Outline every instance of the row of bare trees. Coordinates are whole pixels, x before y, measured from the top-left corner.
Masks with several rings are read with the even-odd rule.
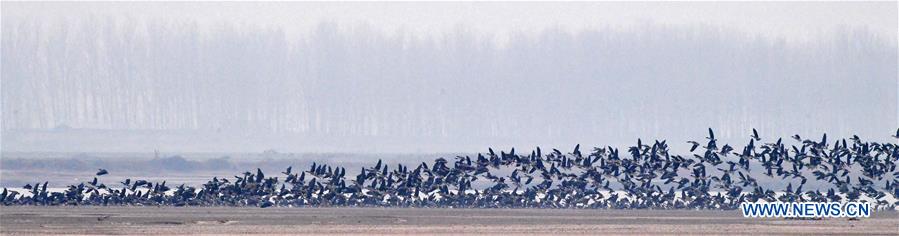
[[[428,36],[381,32],[371,28],[324,23],[301,37],[288,37],[280,29],[244,27],[200,27],[193,22],[125,20],[96,17],[80,21],[51,21],[4,18],[2,32],[2,129],[52,129],[61,127],[126,130],[202,130],[289,133],[330,136],[419,137],[541,137],[610,138],[695,136],[711,125],[726,136],[745,136],[752,126],[775,135],[827,132],[884,136],[897,125],[896,42],[864,30],[850,29],[825,35],[809,43],[796,44],[719,29],[655,26],[622,30],[600,30],[571,33],[551,29],[535,35],[514,35],[502,46],[490,38],[463,30]]]

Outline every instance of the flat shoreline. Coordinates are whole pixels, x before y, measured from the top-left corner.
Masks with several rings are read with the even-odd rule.
[[[406,208],[265,208],[203,207],[64,207],[2,206],[0,210],[0,233],[7,235],[83,234],[154,234],[161,235],[184,234],[260,234],[264,235],[291,234],[542,234],[813,234],[899,235],[899,212],[893,211],[874,212],[871,218],[852,220],[845,218],[833,218],[817,220],[805,220],[774,218],[745,218],[737,211],[703,210],[580,210],[558,209],[480,209]]]

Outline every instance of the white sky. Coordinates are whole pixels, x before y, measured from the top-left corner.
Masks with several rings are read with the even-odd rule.
[[[45,3],[2,2],[2,12],[4,20],[22,17],[51,18],[83,18],[87,16],[127,16],[142,19],[195,19],[202,27],[227,22],[239,25],[271,26],[285,29],[289,37],[301,35],[323,21],[335,22],[343,26],[350,25],[367,24],[388,32],[394,32],[399,29],[423,35],[431,35],[449,31],[461,26],[501,39],[512,32],[538,32],[549,27],[559,27],[574,31],[603,28],[627,28],[649,23],[672,25],[704,25],[783,39],[788,42],[803,42],[814,40],[816,36],[844,27],[863,27],[895,41],[897,37],[897,2],[650,2],[637,2],[631,3],[609,2],[530,3],[514,2],[485,3],[463,2],[458,3],[360,2],[349,3],[341,2],[322,3],[314,2],[253,2],[231,3],[215,2],[193,3],[152,2],[146,3],[85,3],[81,2]]]
[[[253,2],[202,2],[198,3],[184,2],[103,2],[95,3],[73,2],[0,2],[3,23],[34,19],[57,22],[65,22],[88,19],[92,15],[103,21],[107,16],[131,18],[155,22],[161,19],[177,21],[195,21],[201,29],[214,29],[223,23],[239,26],[260,26],[284,29],[289,37],[301,36],[323,22],[335,22],[343,27],[363,24],[388,33],[400,30],[422,36],[435,36],[454,31],[460,26],[495,39],[500,44],[509,33],[535,33],[546,29],[559,28],[575,32],[588,29],[640,29],[647,24],[714,28],[779,39],[802,46],[806,42],[816,42],[823,35],[846,28],[868,30],[896,43],[899,26],[899,5],[895,2],[646,2],[630,3],[610,2],[529,3],[511,2],[474,3],[470,2],[453,3],[365,2],[344,3],[288,2],[257,3]],[[472,139],[445,143],[446,150],[459,150],[460,145],[480,146],[485,144]],[[31,142],[32,139],[23,139],[17,145],[46,148],[42,142]],[[340,150],[358,147],[350,141],[328,147]],[[536,143],[543,142],[543,137],[525,137]],[[625,131],[640,135],[649,135],[633,128]],[[255,145],[261,147],[272,145],[261,139]],[[589,134],[582,137],[601,139],[600,134]],[[568,142],[577,138],[572,136],[571,140],[547,140],[551,142]],[[237,148],[257,150],[248,144]],[[881,65],[872,65],[873,69],[884,71]],[[133,142],[137,145],[149,145],[142,142]],[[801,72],[809,68],[797,68]],[[847,124],[851,128],[858,124]],[[899,95],[895,101],[899,104]]]

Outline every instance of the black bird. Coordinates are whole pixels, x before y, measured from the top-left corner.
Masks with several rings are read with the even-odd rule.
[[[308,171],[292,172],[292,167],[287,167],[283,177],[265,176],[259,167],[255,173],[248,171],[232,178],[215,178],[200,186],[179,186],[173,190],[163,181],[157,184],[144,180],[124,179],[121,190],[109,188],[95,176],[91,181],[72,185],[61,191],[47,191],[48,182],[24,185],[25,193],[4,189],[0,196],[0,204],[9,205],[228,206],[283,207],[392,207],[491,208],[601,208],[634,209],[737,209],[742,202],[771,201],[830,201],[855,200],[865,197],[872,199],[872,206],[882,210],[899,206],[899,174],[896,163],[899,159],[899,145],[889,143],[865,142],[856,136],[830,146],[825,135],[820,141],[802,140],[797,134],[794,138],[801,144],[791,146],[779,139],[774,143],[756,144],[760,139],[755,128],[749,142],[735,158],[728,155],[735,149],[726,143],[718,150],[713,131],[709,128],[709,145],[703,146],[691,140],[691,156],[669,154],[666,142],[657,140],[651,145],[645,145],[641,139],[622,156],[615,147],[595,148],[589,153],[581,153],[580,145],[576,145],[573,152],[564,154],[556,149],[544,156],[540,148],[521,156],[513,150],[478,154],[476,158],[458,156],[453,164],[444,158],[422,163],[413,169],[401,164],[391,171],[380,159],[374,167],[361,167],[355,177],[347,182],[346,169],[340,166],[314,163]],[[771,188],[771,183],[786,182],[785,188]],[[305,180],[306,173],[310,174],[309,182]]]
[[[687,143],[693,144],[692,145],[691,149],[690,147],[690,152],[692,152],[696,150],[700,145],[698,142],[694,141],[688,141]]]

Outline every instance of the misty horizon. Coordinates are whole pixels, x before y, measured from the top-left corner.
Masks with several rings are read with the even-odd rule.
[[[161,20],[94,15],[67,20],[6,14],[10,5],[4,2],[2,36],[2,151],[7,152],[91,152],[95,151],[132,152],[260,152],[266,150],[293,152],[475,152],[494,146],[529,149],[535,146],[569,148],[579,143],[587,146],[628,145],[638,139],[663,139],[682,147],[684,141],[702,139],[710,126],[723,140],[745,143],[754,127],[768,140],[792,135],[846,137],[856,134],[871,140],[889,141],[897,125],[897,47],[895,35],[870,27],[848,25],[807,35],[800,41],[758,35],[741,28],[690,22],[674,25],[648,22],[626,27],[585,27],[550,26],[531,32],[510,30],[500,41],[476,26],[461,24],[437,33],[385,29],[375,24],[332,21],[304,22],[311,30],[299,32],[283,27],[290,22],[254,20],[249,23],[227,22],[203,23],[195,19]]]

